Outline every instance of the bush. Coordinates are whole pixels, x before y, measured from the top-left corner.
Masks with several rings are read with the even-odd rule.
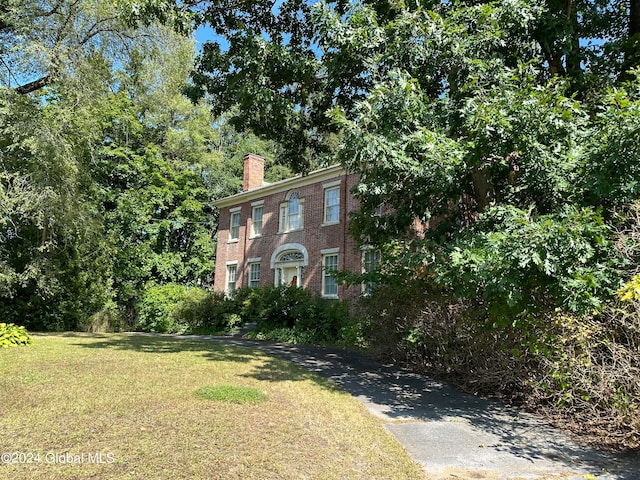
[[[548,323],[552,341],[550,350],[539,356],[540,366],[532,383],[534,390],[531,401],[554,414],[571,418],[578,425],[588,426],[591,432],[601,436],[599,440],[609,447],[640,448],[640,343],[640,301],[614,303],[601,314],[577,317],[559,313]]]
[[[186,296],[187,290],[185,286],[174,284],[168,284],[166,285],[155,285],[147,288],[142,294],[140,299],[137,303],[138,321],[136,328],[143,331],[161,333],[183,333],[186,329],[186,325],[178,325],[171,317],[171,313],[184,298]]]
[[[257,326],[255,336],[259,338],[296,343],[339,343],[351,345],[363,339],[358,324],[350,321],[348,303],[344,301],[325,299],[316,294],[297,287],[270,287],[238,289],[232,297],[226,297],[222,292],[210,292],[197,288],[187,288],[181,285],[170,284],[149,287],[138,302],[138,330],[162,333],[216,333],[230,330],[246,322],[255,322]]]
[[[127,329],[125,318],[121,309],[118,309],[115,305],[111,304],[101,310],[87,317],[83,321],[79,321],[78,328],[81,331],[95,333],[119,332]]]
[[[469,300],[458,300],[430,287],[427,282],[417,282],[399,287],[382,287],[359,305],[359,314],[370,327],[365,332],[373,353],[387,361],[392,361],[449,381],[469,392],[491,396],[535,410],[544,411],[557,420],[564,418],[567,425],[585,438],[610,448],[636,448],[640,446],[640,300],[635,297],[636,277],[619,291],[620,299],[598,314],[576,315],[557,310],[536,315],[524,312],[513,318],[509,325],[496,325],[479,305]]]
[[[226,331],[241,324],[241,319],[237,312],[235,301],[226,299],[223,293],[217,292],[210,292],[204,289],[173,284],[159,286],[152,286],[147,288],[137,303],[138,317],[136,329],[143,331],[161,333],[176,333],[180,334],[191,333],[213,333]]]
[[[348,303],[344,301],[324,299],[317,294],[298,287],[283,286],[279,287],[246,288],[238,290],[234,298],[244,321],[257,323],[255,336],[259,338],[297,343],[320,343],[329,342],[333,343],[341,341],[341,333],[347,331],[350,324],[349,319]]]
[[[18,326],[14,324],[0,323],[0,347],[7,348],[11,346],[28,345],[33,343],[33,341],[23,326]]]

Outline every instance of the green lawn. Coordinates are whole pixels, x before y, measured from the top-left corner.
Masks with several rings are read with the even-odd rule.
[[[0,479],[312,479],[424,479],[425,475],[384,427],[355,400],[326,381],[293,364],[252,350],[212,343],[143,336],[66,334],[34,337],[33,346],[0,349],[0,413],[2,417],[0,452],[22,452],[0,465]],[[252,401],[233,401],[237,392],[253,392]],[[217,386],[233,396],[216,401]]]

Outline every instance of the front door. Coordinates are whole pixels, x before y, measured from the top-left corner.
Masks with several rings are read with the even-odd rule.
[[[282,268],[282,284],[285,285],[295,286],[299,286],[299,282],[298,267],[296,266],[287,266]]]
[[[275,286],[295,286],[300,287],[303,285],[303,281],[302,277],[304,269],[304,254],[297,250],[288,250],[278,255],[278,256],[275,262]]]

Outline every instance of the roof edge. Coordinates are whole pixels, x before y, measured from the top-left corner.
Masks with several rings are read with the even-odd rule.
[[[303,175],[289,178],[247,191],[213,201],[212,205],[216,207],[221,208],[253,200],[272,194],[304,186],[331,178],[347,172],[341,165],[338,164],[311,172],[307,175]]]

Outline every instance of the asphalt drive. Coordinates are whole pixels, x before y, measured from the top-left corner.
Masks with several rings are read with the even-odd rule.
[[[566,435],[535,416],[493,401],[460,392],[447,385],[424,376],[379,363],[360,354],[344,350],[311,346],[281,344],[243,339],[238,335],[230,337],[198,336],[172,336],[177,339],[204,340],[259,349],[268,354],[289,360],[331,381],[360,401],[370,413],[382,419],[386,429],[398,439],[415,461],[421,464],[431,479],[447,478],[538,479],[593,480],[640,480],[640,459],[637,454],[615,455],[593,450],[575,443]]]

